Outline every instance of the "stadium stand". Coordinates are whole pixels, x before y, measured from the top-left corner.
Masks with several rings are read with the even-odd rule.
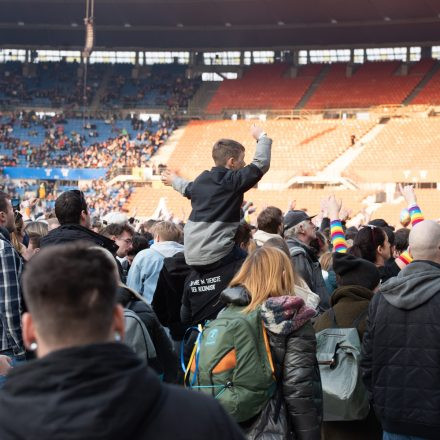
[[[312,83],[323,67],[322,65],[313,65],[301,67],[296,78],[289,78],[285,77],[288,67],[286,64],[277,64],[273,65],[258,65],[249,67],[245,72],[241,79],[223,81],[213,98],[206,109],[207,113],[215,114],[219,114],[225,109],[293,109],[297,104]]]
[[[384,62],[370,62],[358,67],[350,78],[346,76],[347,65],[343,63],[333,64],[330,70],[309,100],[305,107],[311,109],[339,108],[343,107],[352,108],[359,108],[377,105],[386,105],[401,104],[404,100],[423,78],[426,73],[432,68],[434,61],[429,59],[421,61],[410,66],[408,75],[398,77],[397,72],[401,63],[396,61]]]
[[[353,214],[360,212],[366,207],[362,202],[370,193],[366,191],[336,190],[333,188],[315,189],[311,188],[299,188],[280,191],[272,190],[261,190],[253,189],[248,192],[245,197],[246,201],[253,202],[253,206],[257,209],[257,214],[267,206],[276,206],[287,211],[289,202],[296,201],[296,209],[305,209],[312,215],[319,214],[321,200],[330,193],[334,192],[338,198],[343,200],[344,205],[353,209]],[[125,207],[128,211],[135,211],[141,216],[148,218],[154,214],[162,198],[169,213],[172,214],[182,220],[186,220],[191,212],[190,201],[184,198],[175,191],[167,187],[162,186],[158,187],[137,187]]]
[[[440,71],[437,71],[431,79],[412,101],[411,104],[440,105]]]
[[[366,145],[363,151],[350,165],[344,174],[360,182],[435,182],[440,181],[440,158],[438,154],[438,146],[440,138],[440,118],[436,117],[424,118],[391,119],[380,133]]]
[[[116,109],[120,108],[155,107],[165,106],[169,108],[178,107],[186,108],[188,104],[188,100],[193,96],[200,82],[198,79],[190,80],[185,78],[185,74],[186,66],[180,65],[158,65],[152,66],[151,70],[143,71],[143,76],[138,78],[132,78],[133,65],[125,64],[120,64],[113,67],[111,78],[101,97],[101,104],[108,108]]]
[[[343,122],[330,120],[309,121],[305,120],[271,120],[264,123],[264,127],[274,140],[275,151],[272,161],[271,167],[263,182],[279,184],[286,183],[291,178],[298,175],[303,176],[314,174],[323,168],[335,159],[351,145],[352,134],[358,139],[373,126],[374,122],[348,120]],[[249,131],[251,122],[245,121],[191,121],[186,129],[169,161],[170,168],[178,168],[189,178],[195,178],[202,169],[210,169],[212,165],[211,151],[214,144],[217,140],[225,137],[237,140],[247,147],[246,158],[250,161],[255,147],[250,140]]]

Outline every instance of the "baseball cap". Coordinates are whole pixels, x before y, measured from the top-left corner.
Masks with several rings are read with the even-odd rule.
[[[306,212],[299,210],[289,210],[284,217],[284,227],[286,230],[289,229],[305,220],[310,220],[316,216],[309,216]]]

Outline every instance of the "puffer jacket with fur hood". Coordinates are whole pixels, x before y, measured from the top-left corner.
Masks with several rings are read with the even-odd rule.
[[[275,366],[275,371],[280,383],[279,389],[283,395],[281,410],[277,422],[274,422],[274,414],[276,395],[272,398],[267,407],[251,425],[246,427],[247,439],[270,440],[286,439],[303,440],[319,440],[322,415],[322,393],[319,369],[316,357],[316,343],[315,334],[310,320],[315,314],[315,310],[306,306],[302,298],[295,296],[283,296],[270,298],[263,303],[261,307],[262,318],[267,332]],[[232,287],[222,292],[221,297],[223,302],[243,306],[249,303],[249,295],[246,289],[242,287]]]

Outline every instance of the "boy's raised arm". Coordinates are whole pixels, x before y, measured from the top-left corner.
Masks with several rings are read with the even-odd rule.
[[[161,181],[167,186],[172,186],[175,190],[179,192],[184,196],[190,199],[191,197],[191,192],[192,182],[189,181],[178,175],[175,171],[167,169],[162,174]]]
[[[269,170],[271,157],[271,151],[272,139],[268,138],[266,134],[262,128],[254,124],[253,124],[251,128],[251,133],[257,142],[257,145],[254,157],[251,163],[258,167],[264,174]]]

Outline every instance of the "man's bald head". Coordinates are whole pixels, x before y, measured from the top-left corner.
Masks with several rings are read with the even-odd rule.
[[[409,243],[411,254],[415,260],[428,260],[440,263],[440,224],[430,220],[425,220],[414,226],[411,231],[409,237]]]

